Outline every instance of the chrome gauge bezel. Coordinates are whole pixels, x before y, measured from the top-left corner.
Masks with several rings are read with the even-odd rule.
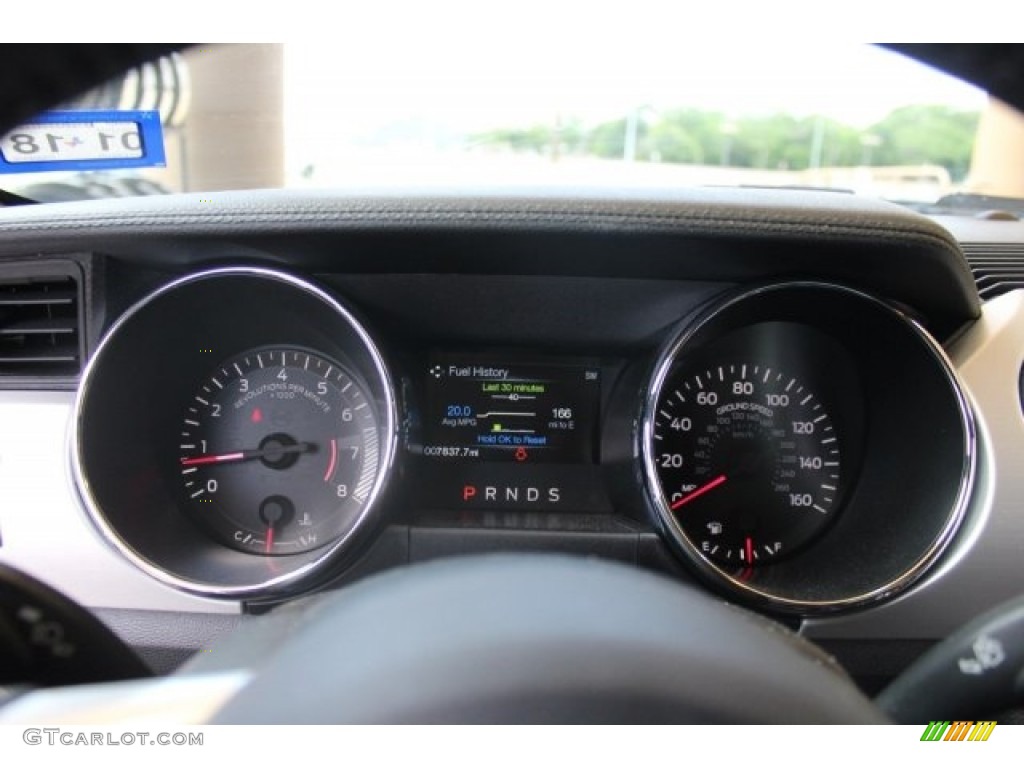
[[[921,578],[946,550],[958,530],[970,500],[977,463],[977,445],[974,416],[959,379],[942,348],[920,324],[886,302],[858,290],[835,284],[809,281],[796,281],[749,288],[716,301],[683,320],[658,353],[649,381],[641,395],[641,403],[635,431],[635,454],[649,512],[669,546],[709,584],[762,610],[802,615],[810,615],[864,607],[894,596]],[[681,357],[714,341],[722,317],[750,307],[750,323],[769,322],[775,318],[759,316],[757,306],[780,291],[795,291],[805,295],[832,296],[859,303],[865,313],[896,320],[906,332],[905,344],[918,345],[934,365],[934,378],[930,386],[948,386],[956,411],[955,418],[963,438],[956,443],[962,454],[959,476],[945,511],[929,524],[934,526],[934,537],[923,551],[911,553],[901,571],[867,587],[824,599],[807,599],[795,596],[776,584],[766,587],[753,580],[742,580],[704,555],[678,522],[662,490],[656,464],[654,441],[656,412],[667,380]],[[814,317],[806,317],[807,326],[814,327]]]
[[[381,520],[380,500],[391,476],[397,450],[399,420],[397,390],[379,347],[352,311],[327,292],[305,280],[280,271],[258,267],[225,267],[195,273],[168,283],[138,301],[112,324],[87,365],[74,403],[69,458],[72,479],[85,514],[102,539],[136,567],[167,586],[201,596],[233,599],[266,598],[293,593],[329,574]],[[303,317],[296,326],[296,334],[291,343],[316,350],[323,339],[324,328],[312,327],[314,313],[331,321],[354,348],[346,350],[326,350],[327,357],[344,353],[362,361],[359,370],[375,394],[379,432],[378,471],[359,514],[348,530],[325,546],[298,556],[263,558],[272,562],[259,577],[237,577],[231,566],[243,566],[248,575],[254,568],[244,560],[260,556],[234,551],[210,540],[206,553],[211,562],[196,568],[195,572],[213,571],[217,579],[190,577],[147,551],[144,543],[109,518],[86,466],[85,434],[88,406],[106,365],[125,365],[123,350],[115,348],[122,336],[158,303],[184,295],[199,286],[238,284],[238,280],[257,281],[311,310],[310,317]]]

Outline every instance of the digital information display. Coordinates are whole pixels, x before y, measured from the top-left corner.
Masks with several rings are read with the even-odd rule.
[[[422,423],[422,458],[418,499],[424,508],[443,510],[570,512],[604,510],[608,506],[600,479],[598,450],[601,372],[599,364],[583,360],[511,359],[507,356],[459,355],[448,354],[431,357],[426,371]]]
[[[433,458],[530,463],[593,463],[596,457],[595,428],[599,409],[600,369],[596,366],[526,362],[519,363],[466,356],[434,360],[428,373],[424,455]]]

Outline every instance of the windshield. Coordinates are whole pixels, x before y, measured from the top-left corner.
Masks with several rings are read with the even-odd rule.
[[[444,56],[425,60],[421,51],[375,55],[366,46],[258,45],[198,46],[135,71],[63,107],[72,110],[159,110],[165,159],[163,167],[68,169],[1,176],[0,186],[33,199],[45,200],[259,188],[368,188],[497,186],[670,187],[729,185],[834,188],[903,202],[930,203],[956,193],[1024,196],[1016,179],[1006,179],[1005,147],[1022,136],[1018,115],[969,85],[882,48],[864,45],[797,45],[727,48],[695,45],[648,51],[641,40],[622,40],[614,51],[568,40],[557,59],[510,59],[504,50],[475,47],[472,59]],[[13,144],[9,133],[1,150],[11,156],[37,147],[24,134]],[[38,133],[42,151],[54,133]]]

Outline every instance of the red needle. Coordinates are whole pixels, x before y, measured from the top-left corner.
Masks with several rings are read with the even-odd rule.
[[[753,543],[751,537],[746,537],[745,542],[746,560],[748,567],[753,566]]]
[[[272,526],[267,528],[265,540],[265,552],[269,553],[272,551],[274,539],[274,530]]]
[[[188,466],[208,464],[221,462],[236,461],[242,460],[246,457],[244,452],[238,452],[227,454],[206,456],[202,456],[191,458],[182,458],[181,461],[182,466]]]
[[[724,474],[717,477],[671,504],[670,509],[674,511],[687,503],[726,482],[727,478]]]
[[[317,451],[317,445],[310,443],[297,443],[285,445],[271,445],[264,448],[252,449],[217,455],[207,455],[181,459],[181,466],[191,466],[227,462],[242,461],[261,458],[267,456],[280,456],[298,453],[313,452]]]

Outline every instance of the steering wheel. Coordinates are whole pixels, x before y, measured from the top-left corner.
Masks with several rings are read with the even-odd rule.
[[[443,560],[388,572],[316,601],[301,611],[284,641],[245,688],[216,715],[217,723],[880,723],[888,720],[826,654],[781,626],[654,574],[599,560],[546,555],[492,555]],[[258,622],[208,658],[245,654],[243,644],[264,646],[265,627]]]
[[[375,576],[339,591],[296,601],[247,623],[173,678],[180,687],[196,681],[200,697],[209,672],[231,672],[236,683],[214,708],[211,722],[260,724],[385,723],[908,723],[986,715],[1018,702],[1024,690],[1024,597],[995,608],[937,645],[898,677],[874,702],[866,698],[828,655],[779,624],[652,573],[601,560],[563,556],[518,554],[463,557],[410,566]],[[49,588],[9,568],[0,572],[0,631],[0,657],[24,661],[20,671],[48,684],[143,677],[145,670],[135,655],[94,618]],[[52,643],[32,644],[42,619],[63,626],[62,640],[78,648],[77,666]],[[123,695],[125,685],[135,685],[135,701],[164,694],[159,679],[107,685],[110,700]],[[95,672],[89,657],[105,660],[102,675]],[[25,605],[35,607],[34,620],[26,622]]]

